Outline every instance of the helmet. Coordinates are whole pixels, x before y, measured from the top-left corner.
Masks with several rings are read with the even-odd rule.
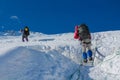
[[[25,28],[25,31],[28,31],[28,28]]]

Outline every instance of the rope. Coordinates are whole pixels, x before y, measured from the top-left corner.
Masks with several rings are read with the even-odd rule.
[[[73,80],[72,79],[76,73],[77,75],[78,73],[76,80],[79,80],[81,77],[81,80],[84,80],[84,75],[82,74],[80,69],[82,68],[80,67],[85,65],[82,65],[81,64],[83,64],[82,61],[81,55],[82,56],[81,54],[80,57],[81,58],[80,61],[81,63],[80,66],[79,64],[79,68],[74,72],[73,71],[73,75],[72,73],[69,79],[69,80]],[[92,50],[94,50],[93,52],[93,56],[95,59],[96,47]],[[92,63],[92,67],[94,64],[94,60]],[[85,68],[84,71],[87,71]],[[92,78],[91,80],[93,80]],[[82,51],[82,50],[81,49],[81,51]]]
[[[77,80],[81,79],[79,80],[86,80],[84,78],[84,74],[82,74],[80,68],[81,70],[82,65],[84,67],[81,56],[83,55],[80,55],[81,60],[80,58],[80,60],[81,64],[80,64],[78,69],[72,74],[71,73],[70,80],[72,80],[72,79],[75,74],[79,74],[78,75],[76,79]],[[95,51],[93,56],[95,57]],[[94,62],[94,60],[92,63],[92,67]],[[85,69],[83,70],[87,72],[87,70]],[[93,80],[92,78],[91,80]]]
[[[80,69],[81,65],[79,65],[79,68],[70,76],[70,80],[72,80],[73,76],[77,73],[78,73],[78,76],[76,80],[79,80],[80,78],[80,76],[82,76]],[[82,80],[84,80],[83,77]]]

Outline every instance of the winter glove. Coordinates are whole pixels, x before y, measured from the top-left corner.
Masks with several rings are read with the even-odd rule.
[[[79,39],[78,28],[78,26],[75,26],[74,38],[75,39]]]

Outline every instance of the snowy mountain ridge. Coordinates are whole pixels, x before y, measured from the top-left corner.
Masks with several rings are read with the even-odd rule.
[[[91,67],[91,66],[79,68],[80,61],[81,59],[81,46],[79,41],[74,39],[73,36],[73,32],[69,33],[57,34],[49,35],[36,32],[35,33],[31,32],[29,38],[29,42],[22,42],[21,39],[21,34],[15,36],[13,35],[1,35],[0,38],[0,49],[0,76],[0,80],[76,80],[77,77],[80,77],[79,80],[93,80],[91,79],[98,80],[120,80],[120,75],[119,77],[120,69],[119,63],[120,51],[120,47],[119,42],[120,36],[120,32],[119,30],[117,31],[111,31],[103,32],[91,33],[92,37],[92,49],[95,55],[94,67]],[[81,74],[74,72],[76,71],[79,69],[79,70],[83,69],[82,70]],[[70,78],[72,74],[73,78]]]

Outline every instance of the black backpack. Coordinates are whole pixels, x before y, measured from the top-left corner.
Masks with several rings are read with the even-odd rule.
[[[90,33],[87,25],[83,24],[82,24],[78,26],[79,28],[78,29],[80,38],[83,40],[84,39],[89,39],[90,37]]]

